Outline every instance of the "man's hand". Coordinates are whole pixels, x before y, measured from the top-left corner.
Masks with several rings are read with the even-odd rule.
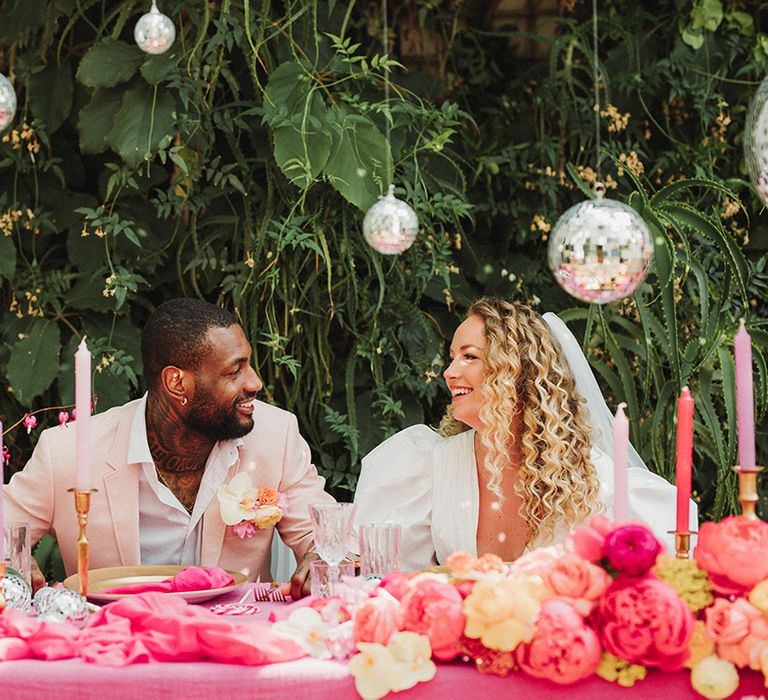
[[[283,586],[282,591],[284,595],[290,595],[293,600],[297,600],[310,594],[310,583],[309,572],[310,563],[321,558],[314,552],[309,552],[305,554],[291,578],[290,582]]]
[[[46,580],[35,558],[31,556],[31,580],[33,592],[34,593],[39,589],[46,586]]]

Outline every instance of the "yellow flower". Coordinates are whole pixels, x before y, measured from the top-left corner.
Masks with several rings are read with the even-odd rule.
[[[398,681],[393,690],[397,692],[411,688],[420,682],[432,681],[436,673],[436,666],[431,659],[432,651],[429,639],[425,636],[409,631],[403,631],[393,634],[388,645],[389,650],[395,660],[399,664]]]
[[[764,615],[768,615],[768,580],[764,580],[755,586],[750,593],[748,598],[750,603],[756,608],[761,611]]]
[[[467,620],[465,632],[467,637],[478,639],[489,649],[501,651],[512,651],[522,642],[529,642],[535,634],[535,626],[540,610],[540,601],[538,595],[540,587],[535,580],[525,577],[512,579],[483,580],[477,582],[469,596],[465,599],[463,607]]]
[[[707,573],[698,566],[696,560],[679,560],[668,554],[661,554],[658,559],[653,569],[653,573],[674,589],[689,608],[694,613],[707,607],[713,602],[712,589]]]
[[[693,669],[691,675],[691,685],[696,692],[711,700],[722,700],[735,692],[739,685],[739,676],[735,665],[729,661],[712,655],[699,662]]]
[[[703,620],[696,620],[694,624],[694,631],[689,646],[691,655],[684,665],[691,669],[708,656],[715,654],[715,643],[707,633],[705,624]]]
[[[350,674],[354,677],[356,690],[364,700],[377,700],[388,694],[399,681],[399,665],[388,648],[379,643],[358,643],[357,648],[361,652],[350,659],[348,667]]]
[[[636,681],[644,679],[647,673],[647,669],[643,666],[631,663],[607,652],[603,652],[600,664],[595,672],[600,677],[609,682],[614,682],[623,687],[632,687]]]
[[[282,512],[279,507],[272,505],[268,505],[266,506],[260,506],[255,512],[251,521],[256,528],[263,529],[273,527],[282,517]]]

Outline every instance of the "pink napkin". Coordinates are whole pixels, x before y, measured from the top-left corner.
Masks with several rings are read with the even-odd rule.
[[[222,588],[234,584],[235,578],[220,567],[200,567],[192,566],[184,569],[173,577],[158,582],[130,584],[114,587],[100,592],[107,594],[135,594],[149,592],[178,592],[201,591]]]

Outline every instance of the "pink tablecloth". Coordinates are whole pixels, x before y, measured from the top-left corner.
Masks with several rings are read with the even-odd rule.
[[[209,663],[161,663],[139,664],[124,668],[101,667],[75,660],[49,662],[20,660],[0,663],[0,699],[5,700],[27,700],[45,698],[60,700],[82,700],[86,698],[106,698],[118,700],[181,698],[185,700],[254,700],[282,700],[293,697],[302,700],[338,700],[357,697],[352,677],[347,674],[346,664],[307,658],[293,662],[256,667]],[[691,688],[688,671],[672,674],[652,673],[632,688],[624,689],[596,678],[575,685],[560,687],[550,682],[536,680],[518,673],[502,678],[481,674],[465,664],[440,664],[435,680],[389,697],[398,700],[422,700],[460,697],[464,700],[510,697],[562,700],[575,698],[658,700],[700,698]],[[767,693],[760,676],[751,672],[744,675],[741,686],[733,698]],[[266,619],[270,611],[281,604],[262,604],[263,608],[256,619]],[[242,595],[242,590],[209,603],[234,602]]]

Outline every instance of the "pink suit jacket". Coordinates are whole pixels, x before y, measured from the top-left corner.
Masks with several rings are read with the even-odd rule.
[[[139,484],[140,464],[127,464],[127,450],[132,423],[139,401],[134,401],[93,417],[91,425],[92,486],[98,491],[92,495],[87,531],[90,548],[90,568],[140,564],[139,519]],[[248,471],[255,486],[272,486],[287,496],[287,510],[277,527],[283,541],[292,549],[298,560],[312,547],[312,528],[308,510],[310,504],[335,502],[324,490],[324,481],[311,462],[309,446],[300,435],[295,415],[257,400],[254,405],[254,429],[244,437],[244,444],[239,449],[239,461],[229,469],[225,483],[239,470]],[[5,521],[25,521],[30,523],[33,543],[49,532],[58,540],[67,574],[76,573],[78,528],[73,494],[68,491],[75,483],[75,429],[73,425],[48,429],[43,432],[31,458],[23,470],[15,474],[5,489]],[[202,517],[201,565],[242,571],[251,579],[270,580],[269,565],[273,528],[258,530],[251,538],[241,539],[221,520],[218,501],[215,496]]]

